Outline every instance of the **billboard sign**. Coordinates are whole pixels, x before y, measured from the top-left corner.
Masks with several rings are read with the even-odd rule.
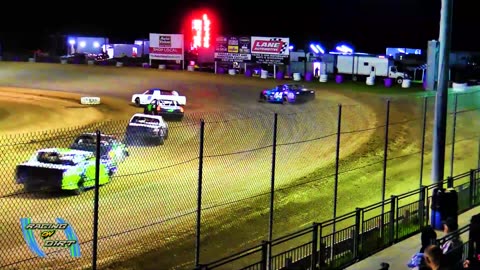
[[[255,62],[265,64],[288,64],[289,58],[289,38],[283,37],[266,37],[253,36],[251,39],[251,48],[252,58]]]
[[[150,37],[149,48],[150,53],[149,55],[151,60],[184,60],[184,38],[183,34],[162,34],[150,33]]]
[[[250,53],[251,42],[250,37],[222,36],[218,36],[215,41],[215,61],[232,62],[242,62],[251,60],[251,51]]]

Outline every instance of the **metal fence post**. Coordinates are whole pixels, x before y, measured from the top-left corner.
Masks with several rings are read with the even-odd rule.
[[[362,231],[361,233],[362,223],[361,216],[362,208],[356,208],[355,217],[355,228],[354,247],[354,252],[353,257],[354,259],[358,259],[360,256],[361,237]]]
[[[335,167],[335,177],[334,188],[334,192],[333,219],[334,219],[333,226],[333,240],[335,244],[336,233],[335,235],[336,229],[336,224],[335,220],[337,216],[337,207],[338,199],[337,201],[338,191],[339,169],[340,154],[341,132],[342,109],[342,107],[341,103],[338,107],[337,131],[336,142],[336,146]]]
[[[456,94],[454,100],[454,110],[453,119],[452,138],[451,152],[450,163],[450,177],[453,177],[454,169],[454,165],[455,149],[456,129],[457,116],[458,104],[458,94]]]
[[[319,226],[318,223],[313,223],[312,230],[313,228],[312,235],[312,245],[311,264],[310,269],[316,269],[317,260],[318,238],[318,230]]]
[[[381,221],[381,232],[383,233],[385,202],[384,204],[386,193],[386,184],[387,172],[388,150],[389,131],[390,117],[390,100],[387,100],[386,111],[385,135],[384,148],[383,168],[382,189],[382,200]]]
[[[318,262],[319,266],[318,269],[321,270],[325,264],[325,246],[323,242],[322,241],[323,229],[323,225],[321,222],[318,227],[318,233],[319,245],[318,258]]]
[[[453,188],[454,186],[454,178],[452,177],[447,177],[447,188]]]
[[[427,219],[424,218],[427,216],[425,211],[426,206],[427,208],[429,207],[427,206],[426,205],[425,199],[426,201],[426,192],[427,188],[426,186],[423,186],[421,187],[420,188],[419,210],[419,220],[420,228],[427,224],[426,223],[425,221],[427,220],[428,222],[428,218]]]
[[[389,226],[390,224],[389,237],[389,244],[391,245],[396,242],[398,234],[398,220],[395,219],[395,215],[398,211],[397,196],[393,195],[392,194],[390,203],[391,207],[390,212],[390,219]]]
[[[424,166],[425,148],[426,134],[426,130],[428,103],[428,97],[424,97],[423,110],[423,121],[422,126],[423,124],[422,131],[422,135],[421,150],[420,173],[420,177],[419,182],[420,180],[420,185],[418,186],[422,187],[423,185],[423,176]]]
[[[202,197],[203,191],[202,193],[203,183],[203,169],[204,147],[205,120],[201,119],[200,124],[199,159],[199,165],[198,163],[199,169],[198,176],[197,199],[196,225],[196,231],[195,254],[195,267],[199,267],[200,263],[200,259],[201,231],[201,219]]]
[[[480,137],[479,135],[478,142],[478,160],[477,169],[480,169]]]
[[[470,208],[474,206],[475,206],[476,202],[475,197],[476,189],[475,182],[475,170],[470,170],[469,189],[469,206]]]
[[[267,260],[267,269],[271,269],[271,264],[270,266],[272,254],[273,227],[274,217],[274,203],[275,195],[274,197],[275,187],[275,182],[276,160],[277,137],[278,121],[278,115],[276,112],[274,115],[273,131],[272,154],[271,175],[270,198],[270,205],[269,222],[269,226],[268,230],[269,230],[268,240],[269,244]]]
[[[98,229],[99,207],[99,184],[100,170],[101,162],[100,164],[101,152],[101,133],[98,129],[96,132],[96,139],[95,162],[95,178],[94,201],[93,224],[93,236],[92,259],[92,270],[97,270],[98,243]]]
[[[269,269],[267,268],[270,263],[266,260],[269,260],[267,253],[268,253],[269,247],[270,245],[268,241],[262,241],[261,264],[261,270],[265,270]]]

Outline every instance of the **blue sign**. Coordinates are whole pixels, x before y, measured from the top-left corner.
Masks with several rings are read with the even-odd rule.
[[[42,248],[69,248],[71,257],[76,258],[81,257],[80,244],[77,236],[72,226],[63,219],[61,218],[56,218],[56,223],[32,223],[30,218],[21,218],[20,220],[22,232],[25,240],[30,250],[39,257],[43,258],[47,256]],[[67,239],[57,239],[56,235],[58,231],[62,231]],[[35,232],[38,232],[43,245],[40,246],[37,240]]]

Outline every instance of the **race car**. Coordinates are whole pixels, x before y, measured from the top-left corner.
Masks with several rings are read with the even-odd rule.
[[[302,85],[294,84],[286,84],[282,85],[278,85],[271,89],[266,89],[261,92],[259,96],[259,102],[283,103],[281,104],[294,103],[300,101],[306,101],[311,100],[315,98],[315,91],[307,88]]]
[[[178,104],[178,102],[174,100],[168,100],[164,99],[162,100],[158,100],[154,99],[153,101],[144,108],[144,114],[156,115],[160,115],[166,119],[177,119],[181,120],[184,116],[184,108]]]
[[[117,168],[117,164],[123,162],[129,155],[128,149],[125,144],[118,140],[115,136],[111,135],[101,134],[100,137],[100,158],[106,162],[112,163],[109,169],[113,172],[115,172]],[[95,154],[96,152],[96,147],[97,135],[94,133],[83,133],[76,138],[73,143],[70,147],[71,149],[87,151],[91,152]]]
[[[134,94],[131,99],[131,102],[135,104],[137,106],[144,106],[150,103],[153,99],[159,100],[164,99],[173,100],[177,101],[179,105],[184,106],[186,105],[186,98],[185,96],[181,96],[177,91],[173,90],[169,90],[157,88],[153,88],[146,91],[141,94]]]
[[[40,149],[34,153],[28,161],[27,161],[16,166],[16,183],[23,184],[26,191],[45,190],[58,190],[71,191],[77,195],[83,192],[86,188],[90,188],[95,186],[96,159],[92,152],[71,149],[59,148]],[[110,182],[110,175],[107,166],[104,162],[100,161],[99,176],[99,184],[103,185]]]
[[[146,141],[152,141],[159,145],[163,145],[165,141],[168,137],[168,124],[164,121],[162,116],[154,115],[143,114],[137,113],[132,116],[127,127],[125,137],[128,145],[136,144],[140,144]]]

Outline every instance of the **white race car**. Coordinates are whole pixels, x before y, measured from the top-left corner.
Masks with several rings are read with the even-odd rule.
[[[130,120],[126,130],[126,141],[129,145],[142,143],[140,142],[144,141],[155,141],[162,146],[168,137],[168,124],[163,120],[162,116],[154,115],[142,114],[138,113],[134,114]]]
[[[184,106],[186,105],[186,97],[184,96],[179,95],[178,91],[172,90],[168,90],[157,88],[153,88],[148,90],[141,94],[134,94],[132,97],[131,102],[137,105],[138,106],[146,106],[144,105],[150,104],[151,101],[156,100],[161,100],[163,99],[172,100],[176,101],[179,105]]]

